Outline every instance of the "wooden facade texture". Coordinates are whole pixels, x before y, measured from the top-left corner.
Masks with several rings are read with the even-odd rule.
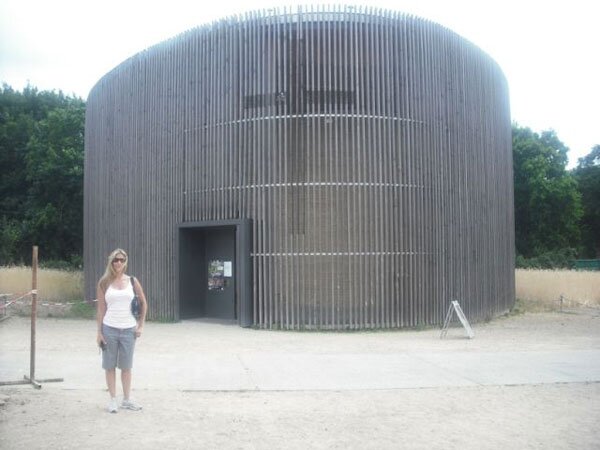
[[[131,57],[103,77],[91,91],[87,104],[85,154],[85,275],[87,295],[92,296],[111,249],[123,246],[130,254],[129,272],[141,278],[150,300],[149,318],[178,321],[177,227],[188,222],[248,219],[253,223],[251,248],[253,323],[262,328],[307,329],[389,328],[441,324],[451,300],[458,300],[470,321],[482,320],[508,310],[514,303],[514,230],[510,109],[506,79],[497,64],[475,45],[438,24],[396,12],[346,7],[308,7],[255,12],[195,28]]]

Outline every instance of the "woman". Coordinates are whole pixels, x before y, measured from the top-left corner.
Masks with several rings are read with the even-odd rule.
[[[120,406],[125,409],[136,410],[142,409],[130,398],[131,388],[131,373],[135,340],[142,335],[147,308],[147,302],[141,285],[137,279],[126,275],[127,261],[127,253],[121,249],[116,249],[109,255],[105,273],[99,281],[97,289],[97,322],[98,328],[97,343],[103,350],[102,366],[106,375],[106,381],[110,396],[108,411],[115,414],[118,410],[118,406],[116,398],[116,366],[121,370],[121,380],[123,391],[123,400]],[[134,296],[134,289],[140,301],[140,318],[136,320],[131,311],[131,302]]]

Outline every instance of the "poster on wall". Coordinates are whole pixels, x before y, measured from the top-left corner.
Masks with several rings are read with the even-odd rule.
[[[224,276],[227,277],[232,277],[232,261],[224,261]]]
[[[223,290],[225,286],[224,262],[220,260],[211,260],[208,265],[208,290]]]

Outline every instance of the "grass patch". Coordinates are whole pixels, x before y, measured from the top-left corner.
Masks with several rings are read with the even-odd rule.
[[[152,322],[156,323],[171,324],[178,323],[179,321],[174,319],[166,318],[156,318],[158,319],[153,319]],[[148,317],[147,319],[146,317],[146,321],[149,321]]]
[[[506,314],[509,316],[516,316],[521,315],[527,313],[533,313],[548,312],[557,311],[561,308],[559,304],[555,305],[551,303],[541,302],[534,300],[525,299],[517,298],[515,302],[514,307]]]
[[[96,309],[95,305],[89,302],[77,302],[70,306],[69,310],[66,314],[66,317],[72,318],[85,319],[96,319]]]
[[[37,318],[63,318],[86,319],[96,319],[96,305],[89,302],[79,301],[81,302],[57,303],[52,303],[38,302],[37,307]],[[31,298],[26,301],[10,305],[8,311],[10,315],[25,317],[31,317]]]

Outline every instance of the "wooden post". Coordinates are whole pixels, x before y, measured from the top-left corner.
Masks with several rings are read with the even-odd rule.
[[[32,384],[37,389],[41,389],[41,382],[60,382],[64,381],[63,378],[58,378],[39,380],[35,380],[35,368],[36,346],[36,329],[37,307],[37,280],[38,258],[38,246],[33,246],[32,259],[32,285],[31,296],[32,300],[31,309],[31,327],[30,350],[30,376],[24,375],[24,380],[10,381],[0,381],[0,386],[9,385]]]
[[[32,261],[32,291],[31,298],[32,296],[31,313],[31,330],[30,353],[30,374],[29,379],[33,382],[35,379],[36,334],[37,299],[37,282],[38,250],[38,246],[33,246]]]

